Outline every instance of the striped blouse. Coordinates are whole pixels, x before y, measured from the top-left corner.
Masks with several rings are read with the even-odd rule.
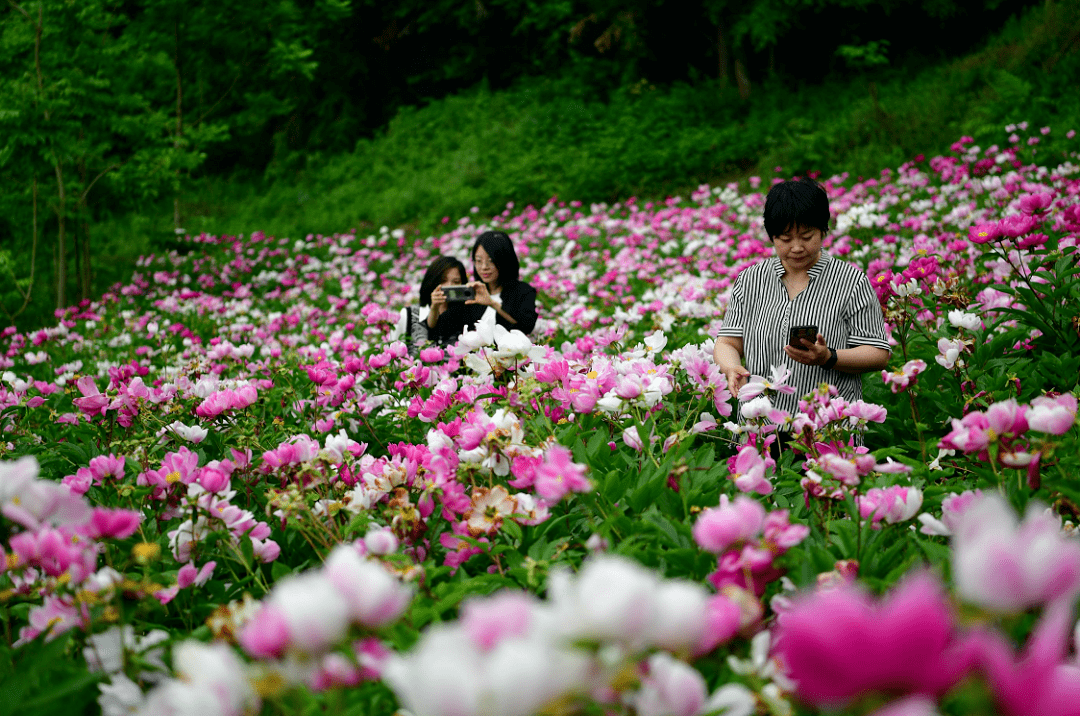
[[[787,289],[781,279],[785,270],[779,258],[773,257],[742,270],[734,283],[719,336],[742,337],[745,368],[753,375],[769,376],[771,366],[784,364],[793,372],[787,383],[797,388],[795,394],[780,394],[771,398],[774,406],[794,414],[800,398],[824,382],[834,385],[842,396],[849,401],[861,399],[862,391],[861,375],[797,363],[784,352],[791,326],[816,325],[829,347],[839,349],[870,345],[891,351],[879,302],[865,273],[854,265],[834,258],[822,249],[819,260],[809,271],[809,285],[793,299],[789,299]]]

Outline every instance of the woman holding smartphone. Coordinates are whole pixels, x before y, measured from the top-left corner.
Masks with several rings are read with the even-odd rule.
[[[448,316],[439,322],[447,324],[446,329],[452,331],[474,326],[481,320],[492,320],[510,330],[516,329],[526,334],[532,333],[537,320],[536,291],[531,285],[519,279],[520,265],[510,237],[504,232],[486,231],[477,238],[472,249],[472,256],[475,280],[469,284],[474,290],[474,297],[465,301],[463,314],[464,320],[460,327],[455,326],[455,316]]]
[[[796,388],[795,393],[775,396],[774,407],[795,414],[799,399],[822,382],[830,383],[849,401],[861,399],[861,373],[886,368],[891,352],[880,305],[865,273],[855,265],[836,259],[821,249],[831,216],[826,190],[809,178],[775,184],[767,195],[764,211],[764,228],[775,249],[775,257],[744,269],[736,279],[714,349],[714,359],[726,376],[733,397],[751,374],[768,375],[772,365],[785,365],[792,371],[787,383]]]

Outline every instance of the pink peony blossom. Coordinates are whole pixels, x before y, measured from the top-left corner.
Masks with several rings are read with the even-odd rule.
[[[569,492],[585,492],[591,489],[591,482],[585,477],[586,467],[573,462],[570,450],[558,444],[554,444],[544,452],[543,462],[536,466],[534,487],[537,494],[553,505]]]
[[[699,516],[693,527],[694,540],[701,548],[716,554],[722,554],[732,546],[752,539],[759,535],[763,526],[766,510],[758,501],[740,495],[733,501],[726,495],[721,495],[719,507],[704,510]]]
[[[974,666],[975,654],[955,630],[953,612],[939,582],[924,573],[908,578],[877,602],[857,585],[843,585],[794,599],[791,607],[777,616],[778,629],[775,651],[792,679],[797,683],[796,695],[818,707],[834,708],[871,693],[941,695],[955,684]]]
[[[1077,399],[1070,394],[1066,393],[1053,398],[1042,396],[1033,399],[1026,415],[1028,427],[1032,430],[1053,435],[1062,435],[1068,432],[1076,421],[1077,411]]]
[[[124,539],[134,534],[142,520],[142,514],[136,511],[121,509],[94,508],[89,521],[85,527],[85,533],[91,539],[101,539],[105,538]]]
[[[952,559],[954,580],[959,593],[965,600],[998,612],[1017,612],[1064,597],[1073,597],[1080,592],[1080,544],[1061,535],[1059,518],[1047,513],[1036,502],[1030,505],[1023,521],[1019,523],[1012,509],[998,493],[985,493],[976,499],[959,517],[952,537]]]

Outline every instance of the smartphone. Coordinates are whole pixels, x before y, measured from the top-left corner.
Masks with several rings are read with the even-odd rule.
[[[475,295],[475,291],[472,286],[462,285],[443,286],[443,291],[446,297],[447,303],[461,303],[473,299]]]
[[[806,347],[801,343],[799,339],[806,339],[812,343],[816,341],[818,333],[818,327],[815,325],[790,326],[789,337],[789,345],[800,350],[806,350]]]

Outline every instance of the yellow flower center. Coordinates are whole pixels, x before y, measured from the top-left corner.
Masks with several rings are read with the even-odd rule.
[[[166,477],[166,482],[169,484],[173,484],[181,480],[181,474],[177,471],[173,471],[168,473]]]
[[[587,379],[596,379],[598,376],[598,372],[594,370],[586,374]]]

